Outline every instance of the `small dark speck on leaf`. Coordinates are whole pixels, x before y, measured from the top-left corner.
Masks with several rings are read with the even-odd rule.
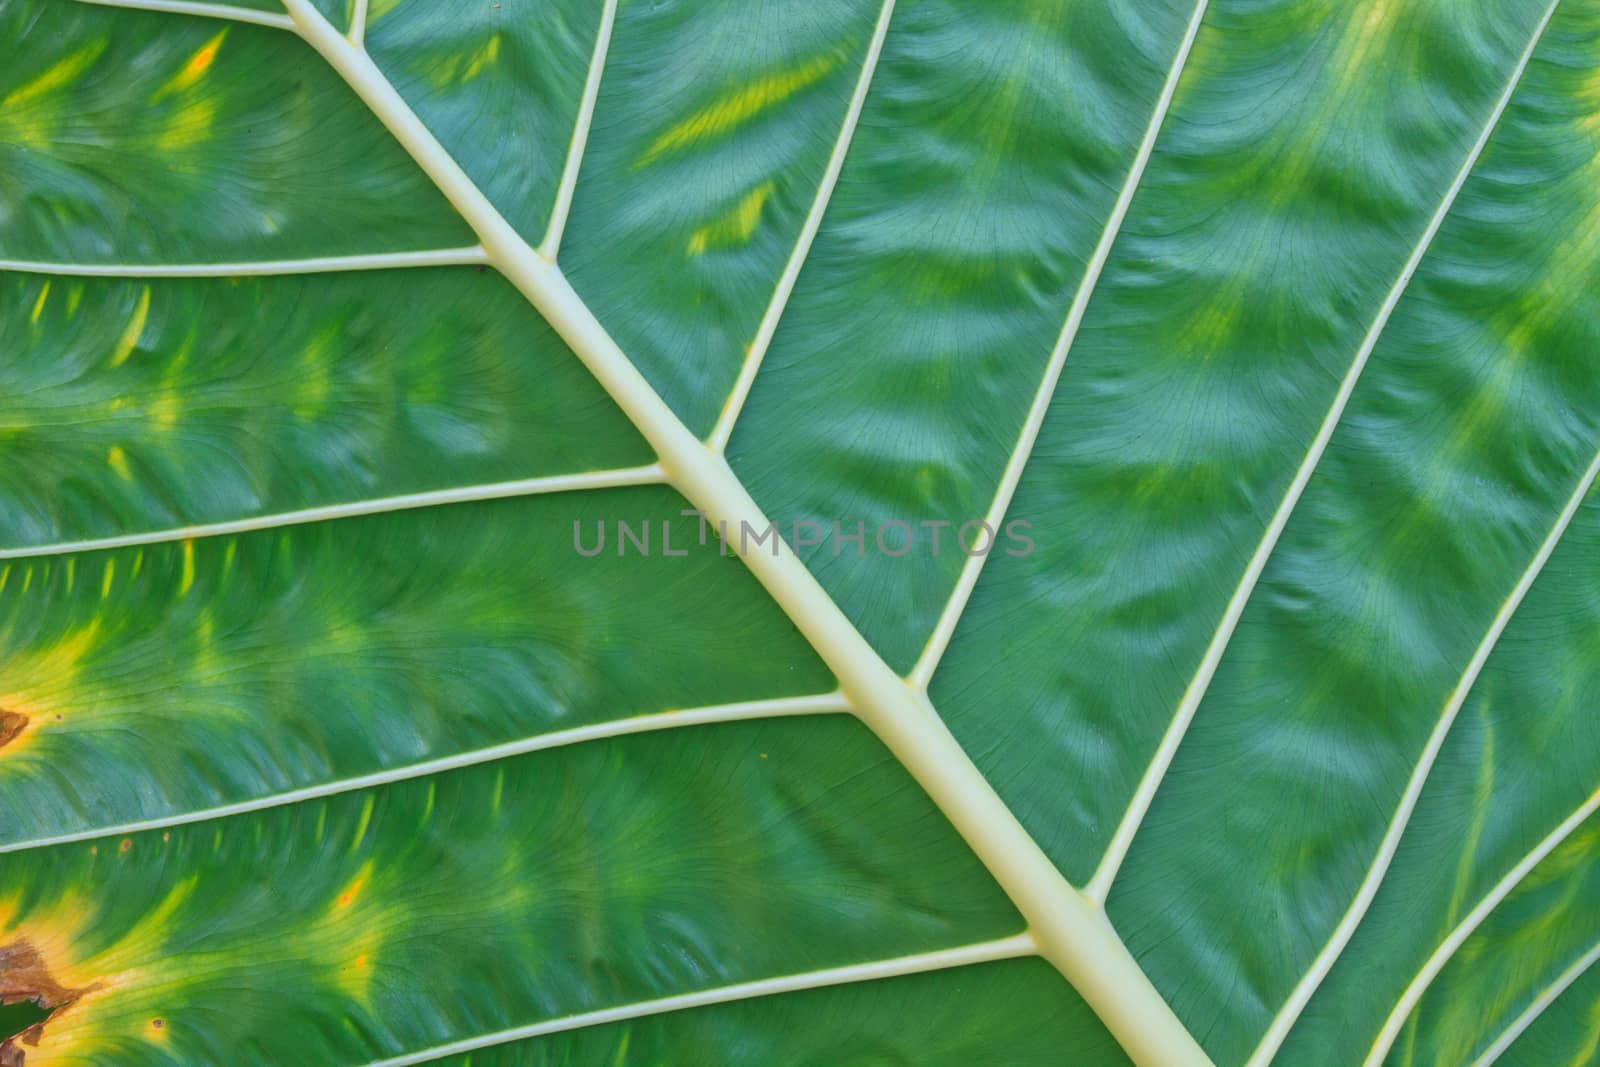
[[[156,1018],[152,1020],[151,1026],[158,1029],[164,1027],[164,1020],[160,1018]]]

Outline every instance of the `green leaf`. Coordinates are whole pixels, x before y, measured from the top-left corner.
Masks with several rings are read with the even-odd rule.
[[[1600,466],[1600,8],[1584,0],[601,0],[0,0],[0,888],[3,1064],[476,1064],[1534,1065],[1595,1063],[1600,937],[1600,510],[1592,491]]]

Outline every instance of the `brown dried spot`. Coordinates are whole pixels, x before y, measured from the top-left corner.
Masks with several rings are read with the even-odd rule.
[[[37,1047],[42,1034],[44,1024],[40,1022],[28,1027],[0,1044],[0,1067],[25,1067],[25,1053],[22,1046]]]
[[[0,948],[0,1002],[10,1004],[29,999],[47,1010],[63,1006],[78,998],[86,990],[72,989],[61,985],[53,978],[40,954],[23,938]]]
[[[54,979],[40,954],[25,940],[20,940],[0,947],[0,1004],[14,1004],[27,1000],[52,1012],[50,1017],[29,1027],[0,1043],[0,1067],[23,1067],[25,1058],[24,1046],[37,1047],[45,1026],[56,1015],[70,1007],[86,990],[67,988]]]
[[[0,749],[14,740],[27,728],[29,720],[26,715],[12,711],[0,709]]]

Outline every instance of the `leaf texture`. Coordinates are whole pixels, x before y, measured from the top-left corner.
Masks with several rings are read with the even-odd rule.
[[[503,0],[0,0],[0,938],[0,997],[49,1014],[0,1048],[4,1064],[167,1063],[1393,1065],[1596,1063],[1600,737],[1596,737],[1600,314],[1600,9],[1590,0]],[[723,550],[706,526],[772,523],[794,544]],[[967,553],[979,519],[996,531],[988,554]],[[999,536],[1020,520],[1031,550]]]

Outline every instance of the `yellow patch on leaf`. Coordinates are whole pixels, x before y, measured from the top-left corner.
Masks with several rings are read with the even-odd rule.
[[[730,212],[694,232],[688,244],[689,255],[700,255],[712,248],[745,243],[750,239],[759,223],[765,205],[776,187],[776,182],[769,179],[745,195]]]
[[[132,474],[124,449],[120,446],[112,446],[107,453],[107,463],[116,474],[125,481],[133,481]]]
[[[1391,0],[1372,0],[1364,15],[1359,9],[1351,10],[1350,34],[1341,43],[1338,60],[1338,77],[1341,88],[1351,85],[1368,76],[1369,60],[1375,48],[1379,48],[1384,37],[1391,32],[1399,4]]]
[[[174,114],[155,143],[157,148],[164,151],[172,151],[188,147],[206,140],[210,137],[215,121],[217,109],[216,103],[209,99],[199,99],[183,107]]]
[[[496,33],[483,45],[471,53],[459,54],[437,65],[431,73],[431,80],[436,88],[443,89],[468,83],[480,76],[499,59],[502,40],[501,35]]]
[[[319,331],[300,353],[295,374],[296,381],[292,410],[297,419],[311,420],[326,413],[330,402],[337,397],[332,372],[338,364],[335,352],[339,331],[337,325]]]
[[[186,596],[192,589],[195,577],[194,543],[192,539],[185,539],[183,543],[182,571],[178,593],[180,597]]]
[[[114,367],[120,366],[130,357],[142,335],[146,326],[150,304],[150,286],[143,287],[133,312],[112,352],[109,366]]]
[[[375,808],[375,798],[374,794],[369,794],[365,799],[356,830],[352,843],[352,850],[359,848],[365,837]]]
[[[720,98],[664,132],[641,157],[636,165],[642,167],[673,151],[724,134],[797,93],[817,83],[839,66],[843,57],[842,52],[835,51],[815,58],[789,70],[765,76]]]
[[[306,955],[325,961],[338,985],[352,998],[365,1002],[375,960],[385,931],[404,925],[403,915],[392,902],[370,893],[374,875],[373,861],[368,859],[341,889],[323,918],[305,927]]]
[[[461,79],[463,83],[472,81],[498,60],[501,44],[501,35],[497,33],[492,35],[487,44],[470,58],[463,72]]]
[[[372,871],[372,861],[368,860],[359,870],[355,876],[351,879],[336,897],[334,906],[336,910],[347,909],[356,902],[370,879]]]
[[[108,39],[101,39],[86,44],[55,63],[34,79],[15,89],[0,100],[0,109],[9,109],[32,101],[69,86],[99,58],[108,45]]]
[[[62,721],[77,705],[70,695],[83,658],[97,639],[101,621],[97,619],[42,651],[8,656],[0,661],[0,685],[11,679],[27,679],[29,685],[0,693],[0,709],[12,716],[20,716],[26,720],[25,728],[16,732],[8,744],[0,748],[0,756],[12,756],[25,749],[41,732]],[[24,593],[32,574],[31,567],[25,576]]]
[[[1594,109],[1580,121],[1580,126],[1591,135],[1600,136],[1600,67],[1584,83],[1580,98]]]
[[[169,392],[160,395],[150,400],[146,408],[146,413],[155,428],[165,431],[170,430],[175,426],[182,411],[178,396]]]
[[[193,53],[174,76],[155,91],[151,98],[152,103],[191,88],[203,78],[214,62],[221,45],[229,32],[226,28],[214,36]]]

